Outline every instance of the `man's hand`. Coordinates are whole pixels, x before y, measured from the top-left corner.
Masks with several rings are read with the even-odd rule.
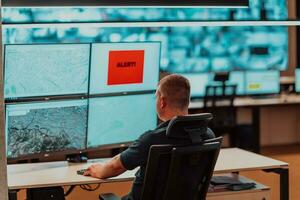
[[[91,165],[90,168],[89,166],[83,175],[86,176],[91,176],[95,178],[102,178],[101,176],[101,172],[103,169],[103,165],[101,164],[93,164],[95,165]]]
[[[97,178],[103,179],[112,177],[117,176],[125,172],[126,170],[126,169],[123,165],[120,159],[120,155],[117,155],[108,162],[104,164],[95,164],[90,166],[83,175],[87,176],[91,176]]]

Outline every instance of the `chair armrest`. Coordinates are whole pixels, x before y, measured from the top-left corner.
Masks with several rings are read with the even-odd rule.
[[[120,198],[114,194],[112,193],[106,193],[104,194],[100,194],[99,197],[100,200],[121,200],[121,198]]]

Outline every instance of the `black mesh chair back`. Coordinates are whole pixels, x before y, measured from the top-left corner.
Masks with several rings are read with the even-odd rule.
[[[203,113],[199,114],[195,114],[186,116],[179,116],[171,120],[167,128],[166,133],[167,137],[171,138],[182,139],[190,139],[191,143],[199,143],[203,142],[203,140],[209,139],[207,133],[208,126],[209,122],[213,119],[213,117],[211,113]]]
[[[207,125],[212,117],[213,116],[207,113],[205,114],[201,114],[174,118],[169,124],[166,133],[168,137],[184,138],[189,137],[191,141],[190,145],[181,146],[169,145],[155,145],[151,146],[147,164],[146,175],[144,181],[142,196],[142,200],[196,200],[204,200],[209,186],[209,184],[219,152],[221,144],[221,138],[207,140],[203,140],[202,137],[207,130]]]
[[[141,200],[183,200],[181,199],[190,200],[205,200],[209,185],[217,159],[220,150],[221,142],[217,141],[194,145],[178,147],[170,145],[155,145],[151,147],[142,196]]]

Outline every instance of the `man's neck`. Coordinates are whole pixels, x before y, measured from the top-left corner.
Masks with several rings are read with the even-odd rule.
[[[187,110],[185,111],[179,111],[170,113],[164,117],[165,118],[161,120],[163,121],[168,121],[174,118],[175,117],[180,116],[184,116],[188,115],[188,111]]]

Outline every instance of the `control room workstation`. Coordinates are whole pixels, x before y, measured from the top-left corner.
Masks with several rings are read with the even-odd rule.
[[[4,78],[5,82],[6,130],[7,157],[9,163],[52,161],[62,158],[71,162],[84,162],[92,152],[120,148],[124,148],[146,131],[155,129],[158,123],[156,111],[156,101],[155,92],[159,79],[161,42],[128,42],[126,43],[98,43],[76,44],[35,44],[5,45],[5,69]],[[267,95],[280,93],[280,70],[265,70],[259,71],[241,70],[225,73],[225,84],[237,84],[237,98],[243,99],[256,98],[250,95]],[[210,71],[205,73],[193,74],[182,74],[190,81],[192,101],[190,105],[191,109],[204,107],[195,105],[202,102],[208,85],[219,85],[223,83],[215,79],[218,73]],[[105,182],[99,182],[94,179],[80,178],[82,182],[69,179],[61,182],[49,183],[41,183],[40,187],[51,186],[60,186],[84,184],[92,184],[132,181],[132,173],[126,173],[123,178],[118,178]],[[11,199],[15,199],[18,189],[26,189],[39,187],[39,180],[34,187],[29,180],[20,187],[16,187],[14,168],[21,164],[11,166],[9,176],[11,191]],[[87,165],[70,166],[75,180],[79,179],[75,176],[82,176]],[[286,199],[288,187],[281,186],[282,199]],[[52,171],[51,163],[37,166],[37,170],[44,167]],[[53,170],[68,170],[68,166],[64,164],[65,169],[53,165]],[[226,172],[234,172],[234,166],[229,166]],[[284,163],[283,169],[288,170],[288,164]],[[246,166],[246,171],[256,169]],[[23,165],[24,169],[35,165]],[[227,166],[226,161],[219,161],[223,164]],[[296,75],[296,86],[299,81]],[[262,191],[259,187],[254,190]],[[283,180],[284,176],[279,176]],[[17,75],[17,71],[21,73]]]
[[[134,195],[136,187],[142,179],[142,198],[133,200],[163,200],[157,193],[175,197],[166,200],[179,198],[178,193],[190,194],[192,190],[200,200],[292,200],[300,198],[297,188],[300,183],[295,169],[300,152],[299,145],[300,87],[299,30],[300,7],[295,0],[250,0],[226,1],[218,0],[195,2],[168,2],[162,0],[157,8],[151,0],[132,9],[128,4],[136,4],[135,0],[126,2],[88,0],[84,1],[57,0],[40,2],[32,0],[2,0],[2,94],[3,114],[0,124],[3,134],[0,138],[0,185],[6,182],[5,187],[0,187],[0,200],[40,200],[72,200],[93,199],[108,200],[126,195]],[[164,92],[172,86],[162,89],[157,86],[174,73],[190,84],[190,98],[185,98],[186,85],[177,84],[179,90],[173,90],[170,96],[182,92],[170,101]],[[169,110],[173,117],[165,123],[160,112],[161,107],[173,105],[179,99],[187,105]],[[161,132],[167,140],[178,139],[179,143],[153,145]],[[101,178],[101,173],[111,171],[118,175]],[[98,166],[98,175],[90,172]],[[149,151],[144,149],[151,140]],[[187,138],[189,143],[181,144]],[[149,197],[156,194],[157,199]]]

